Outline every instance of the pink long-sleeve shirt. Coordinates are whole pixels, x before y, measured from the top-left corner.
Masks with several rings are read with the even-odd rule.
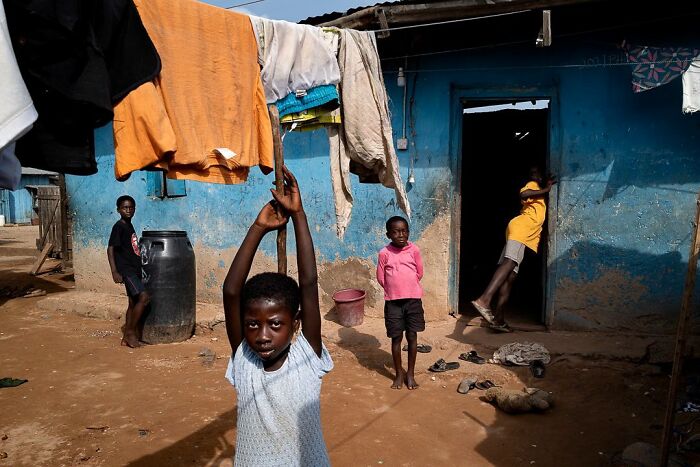
[[[389,244],[380,250],[377,267],[377,280],[384,289],[384,300],[392,300],[412,298],[420,299],[424,293],[420,281],[423,276],[423,264],[419,248],[409,241],[405,247],[399,248]]]

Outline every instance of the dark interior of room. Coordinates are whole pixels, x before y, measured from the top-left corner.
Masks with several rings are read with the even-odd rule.
[[[528,169],[535,164],[547,172],[548,130],[548,108],[527,110],[506,110],[478,113],[465,113],[463,119],[461,210],[461,230],[459,296],[460,312],[470,312],[470,301],[479,296],[488,283],[495,269],[505,242],[505,230],[509,220],[520,212],[519,190],[527,182]],[[544,266],[546,255],[546,223],[538,255],[527,250],[506,311],[509,320],[542,323]],[[465,103],[465,107],[476,107],[488,105],[488,101]]]

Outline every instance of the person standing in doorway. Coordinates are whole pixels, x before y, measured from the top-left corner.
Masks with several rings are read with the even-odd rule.
[[[142,266],[139,242],[132,223],[132,219],[135,213],[135,201],[130,195],[119,196],[116,203],[117,211],[120,215],[120,220],[115,223],[112,229],[107,249],[108,259],[114,283],[124,283],[128,299],[128,303],[121,345],[133,348],[140,346],[138,326],[144,311],[150,300],[150,296],[146,290],[142,280]]]
[[[508,301],[513,284],[517,275],[527,247],[537,253],[547,209],[546,198],[556,180],[551,174],[544,181],[541,170],[537,167],[531,167],[529,173],[529,181],[520,190],[520,198],[522,206],[520,214],[510,221],[506,230],[506,244],[503,250],[496,270],[491,280],[481,295],[471,303],[493,330],[501,332],[513,332],[505,321],[503,307]],[[491,305],[497,293],[495,314],[492,310]]]

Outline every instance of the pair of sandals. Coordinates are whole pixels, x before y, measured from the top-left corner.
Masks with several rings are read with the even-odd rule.
[[[417,347],[417,352],[420,353],[427,353],[431,352],[432,348],[430,345],[424,344],[418,344]],[[408,351],[408,346],[409,345],[405,344],[402,349],[402,351]]]
[[[441,358],[434,363],[430,368],[429,366],[429,371],[436,372],[442,372],[450,370],[458,369],[460,366],[459,362],[447,362]],[[483,364],[486,362],[485,358],[478,355],[476,351],[473,350],[468,352],[460,354],[458,358],[461,360],[477,364]]]
[[[476,351],[473,350],[468,352],[460,354],[458,358],[465,361],[477,364],[483,364],[487,361],[486,360],[485,358],[478,355]]]
[[[497,385],[488,379],[481,381],[474,377],[465,377],[460,383],[456,391],[461,394],[467,394],[469,391],[474,389],[485,390],[489,389],[493,387],[497,387]]]
[[[492,330],[497,332],[506,333],[512,333],[513,329],[506,323],[504,322],[500,324],[496,323],[495,317],[490,309],[481,305],[475,300],[471,302],[472,306],[476,309],[483,319],[488,323],[488,327]]]
[[[434,372],[443,372],[458,369],[460,366],[459,362],[447,362],[442,358],[440,358],[432,365],[428,369],[429,371]]]

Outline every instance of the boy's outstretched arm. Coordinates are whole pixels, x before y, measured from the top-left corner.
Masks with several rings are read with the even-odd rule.
[[[297,258],[301,299],[301,315],[302,331],[305,337],[318,356],[320,357],[322,348],[321,331],[321,320],[318,294],[316,261],[312,238],[309,230],[307,218],[303,208],[298,184],[293,174],[284,165],[283,169],[285,182],[285,193],[284,197],[272,190],[273,197],[289,214],[293,221],[297,248]]]
[[[240,308],[241,291],[249,273],[255,253],[261,240],[267,232],[278,229],[287,223],[288,217],[282,214],[278,214],[271,203],[267,203],[262,209],[246,235],[231,265],[223,286],[223,297],[226,327],[228,338],[234,355],[243,338]]]
[[[545,188],[538,190],[533,190],[529,189],[524,191],[520,193],[520,198],[523,199],[538,197],[542,197],[549,193],[551,190],[552,185],[556,183],[556,179],[550,176],[547,180],[545,184]]]

